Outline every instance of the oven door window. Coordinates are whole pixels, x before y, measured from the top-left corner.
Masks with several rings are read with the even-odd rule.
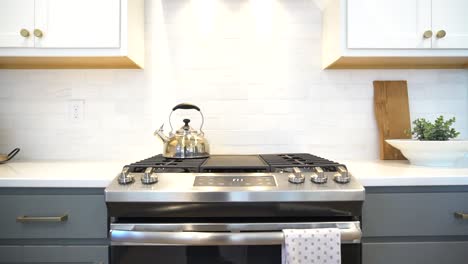
[[[281,250],[280,246],[193,246],[189,247],[181,246],[148,247],[142,246],[136,246],[122,247],[113,247],[111,259],[113,264],[141,264],[145,263],[172,264],[240,264],[248,263],[264,264],[281,263]]]
[[[281,246],[277,245],[271,246],[111,246],[111,263],[114,264],[173,264],[281,264]],[[361,251],[360,244],[348,244],[342,246],[342,264],[357,264],[361,263],[360,258]]]

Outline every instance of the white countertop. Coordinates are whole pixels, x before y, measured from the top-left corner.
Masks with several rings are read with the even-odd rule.
[[[0,187],[46,187],[85,188],[104,188],[115,178],[127,162],[123,161],[16,161],[0,165]],[[468,168],[437,168],[414,166],[405,161],[344,161],[350,171],[365,187],[378,186],[420,186],[443,185],[468,185]]]
[[[348,169],[365,187],[390,186],[435,186],[464,185],[468,185],[468,167],[450,168],[425,167],[412,165],[407,161],[387,161],[376,160],[372,161],[351,161],[343,162],[348,168]]]
[[[111,180],[115,178],[127,162],[109,161],[18,161],[0,165],[0,187],[46,187],[85,188],[103,188],[107,186]]]

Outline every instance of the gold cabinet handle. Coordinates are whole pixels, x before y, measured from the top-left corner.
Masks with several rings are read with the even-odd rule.
[[[423,38],[427,39],[432,37],[433,35],[433,34],[432,30],[428,30],[423,33]]]
[[[34,33],[34,35],[38,38],[42,38],[43,36],[43,32],[39,29],[35,29],[33,33]]]
[[[21,29],[20,31],[20,35],[25,38],[29,37],[30,36],[30,32],[26,29]]]
[[[455,211],[454,216],[459,219],[468,220],[468,213],[456,212]]]
[[[440,39],[445,37],[446,35],[446,31],[444,30],[440,30],[436,33],[436,37]]]
[[[66,222],[68,219],[68,214],[65,214],[61,216],[18,216],[16,219],[17,222],[25,223],[32,222]]]

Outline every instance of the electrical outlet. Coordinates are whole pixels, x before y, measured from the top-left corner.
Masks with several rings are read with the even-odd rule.
[[[84,109],[85,101],[83,100],[71,100],[69,103],[69,112],[70,120],[73,120],[71,121],[76,122],[84,120]]]

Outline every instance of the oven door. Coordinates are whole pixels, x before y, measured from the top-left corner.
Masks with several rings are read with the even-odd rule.
[[[361,264],[361,231],[359,222],[313,222],[309,223],[213,223],[173,224],[111,224],[110,236],[111,240],[111,264],[141,264],[145,263],[172,264],[229,264],[267,264],[281,263],[281,245],[284,239],[282,229],[289,229],[339,228],[341,232],[341,251],[343,264]]]

